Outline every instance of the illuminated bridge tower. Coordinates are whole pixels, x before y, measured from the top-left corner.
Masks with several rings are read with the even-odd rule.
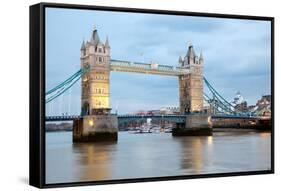
[[[90,67],[89,71],[83,77],[81,81],[82,92],[81,107],[81,115],[91,115],[105,113],[103,114],[108,114],[110,111],[110,105],[109,101],[110,97],[109,92],[110,63],[110,48],[108,40],[103,44],[100,39],[98,33],[96,29],[94,29],[90,42],[85,43],[83,42],[81,48],[81,67]]]
[[[109,88],[110,68],[110,48],[108,39],[107,37],[104,44],[100,39],[97,31],[94,27],[90,40],[91,41],[82,42],[81,51],[81,68],[88,68],[88,70],[83,76],[81,80],[81,114],[82,118],[74,121],[73,136],[73,141],[78,142],[113,141],[117,141],[118,125],[117,116],[110,114],[110,92]]]
[[[188,50],[186,55],[183,60],[182,57],[179,57],[179,63],[180,67],[190,69],[190,74],[187,74],[179,76],[179,86],[180,106],[180,110],[181,114],[194,113],[202,112],[203,108],[203,67],[204,61],[202,53],[201,52],[200,57],[196,56],[193,46],[194,45],[189,45]]]

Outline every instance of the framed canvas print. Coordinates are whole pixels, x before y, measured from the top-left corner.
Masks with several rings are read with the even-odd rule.
[[[30,184],[41,188],[67,186],[170,180],[192,178],[263,174],[274,173],[274,18],[270,17],[233,15],[140,9],[44,3],[30,6]]]

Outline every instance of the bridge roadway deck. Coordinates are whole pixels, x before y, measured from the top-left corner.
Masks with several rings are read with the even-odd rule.
[[[176,122],[185,122],[187,116],[193,114],[183,115],[177,115],[171,114],[168,114],[164,115],[119,115],[117,116],[119,120],[125,120],[130,121],[138,119],[157,119],[170,120]],[[45,120],[46,122],[59,121],[73,121],[71,120],[82,118],[82,116],[76,115],[67,115],[63,116],[46,116]],[[225,115],[216,115],[211,117],[214,119],[218,118],[221,119],[237,118],[244,119],[260,119],[257,117],[247,116],[243,116]]]
[[[186,116],[188,115],[118,115],[118,120],[126,121],[130,121],[139,119],[140,120],[145,119],[149,119],[149,118],[153,119],[157,119],[170,120],[176,122],[185,122]],[[63,116],[46,116],[45,120],[46,122],[63,121],[71,121],[77,119],[82,118],[82,116],[76,115],[72,115],[68,116],[67,115]]]

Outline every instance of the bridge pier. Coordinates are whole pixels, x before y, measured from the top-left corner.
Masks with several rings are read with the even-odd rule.
[[[118,137],[118,120],[116,115],[89,115],[87,116],[83,116],[83,118],[77,119],[73,121],[73,142],[94,142],[113,141],[117,141]]]
[[[186,116],[186,120],[185,123],[178,123],[176,129],[175,127],[172,131],[172,135],[175,136],[211,136],[212,134],[212,127],[210,121],[210,116],[206,114],[192,114]]]

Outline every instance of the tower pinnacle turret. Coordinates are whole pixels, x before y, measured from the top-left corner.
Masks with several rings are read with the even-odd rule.
[[[199,59],[202,60],[203,60],[203,54],[201,50]]]
[[[181,61],[183,61],[181,56],[179,56],[179,58],[178,62],[181,63],[183,62]]]
[[[110,48],[108,37],[107,35],[105,45],[106,48]]]
[[[81,50],[85,50],[86,49],[84,39],[81,45]]]

